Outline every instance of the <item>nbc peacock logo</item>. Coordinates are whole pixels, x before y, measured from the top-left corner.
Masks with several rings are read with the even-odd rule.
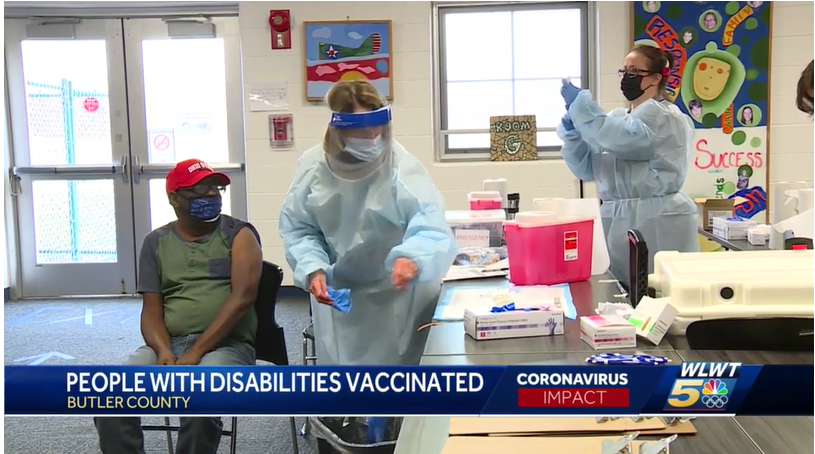
[[[702,394],[701,402],[707,407],[711,409],[722,409],[728,404],[728,394],[729,390],[727,388],[726,383],[719,379],[711,379],[704,384]]]

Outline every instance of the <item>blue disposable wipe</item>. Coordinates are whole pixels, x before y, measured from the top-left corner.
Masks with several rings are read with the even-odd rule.
[[[511,312],[516,310],[515,304],[513,303],[509,303],[509,304],[502,306],[495,306],[491,308],[491,312],[494,313]]]
[[[328,294],[330,298],[333,302],[333,307],[337,310],[344,314],[349,312],[352,304],[349,289],[342,289],[336,290],[328,286]]]

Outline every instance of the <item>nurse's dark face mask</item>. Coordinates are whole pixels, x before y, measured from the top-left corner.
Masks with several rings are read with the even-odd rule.
[[[644,94],[646,89],[652,86],[658,86],[661,74],[657,74],[636,68],[625,68],[619,70],[618,73],[621,79],[621,90],[625,98],[629,101],[634,101],[638,99]]]

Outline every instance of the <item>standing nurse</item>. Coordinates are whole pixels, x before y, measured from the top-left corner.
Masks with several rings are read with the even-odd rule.
[[[591,98],[591,94],[566,82],[560,91],[566,103],[567,112],[556,132],[564,142],[562,153],[565,162],[575,176],[584,181],[595,181],[602,204],[601,215],[611,260],[611,272],[619,281],[628,282],[628,253],[627,230],[637,229],[644,235],[650,255],[649,266],[651,273],[654,253],[661,251],[698,252],[697,227],[697,212],[694,202],[680,191],[688,172],[689,152],[694,131],[692,121],[673,104],[662,99],[674,56],[655,47],[641,46],[633,49],[625,59],[625,66],[620,72],[622,93],[630,104],[628,108],[618,108],[607,114]]]
[[[391,111],[387,102],[369,82],[356,81],[337,83],[326,96],[332,114],[323,143],[305,152],[300,159],[297,170],[281,211],[279,228],[285,247],[287,260],[294,272],[295,285],[311,293],[317,357],[320,365],[418,365],[426,340],[426,331],[417,331],[419,327],[431,321],[441,288],[441,280],[446,274],[455,257],[455,239],[445,220],[443,200],[426,170],[416,158],[392,138]],[[332,307],[326,286],[336,289],[350,289],[351,310],[345,315]]]

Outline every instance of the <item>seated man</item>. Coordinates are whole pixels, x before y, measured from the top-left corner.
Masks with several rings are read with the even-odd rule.
[[[188,160],[180,163],[167,174],[166,185],[169,201],[176,213],[177,220],[153,231],[145,238],[140,254],[138,291],[143,297],[141,331],[146,345],[139,348],[127,361],[126,365],[251,365],[255,363],[254,340],[257,322],[254,306],[262,269],[262,255],[259,236],[254,227],[243,221],[221,214],[221,194],[231,181],[226,175],[213,171],[204,161]],[[144,454],[144,441],[139,418],[108,417],[95,419],[103,454]],[[177,454],[216,454],[220,440],[222,427],[220,418],[182,418],[177,447]]]

